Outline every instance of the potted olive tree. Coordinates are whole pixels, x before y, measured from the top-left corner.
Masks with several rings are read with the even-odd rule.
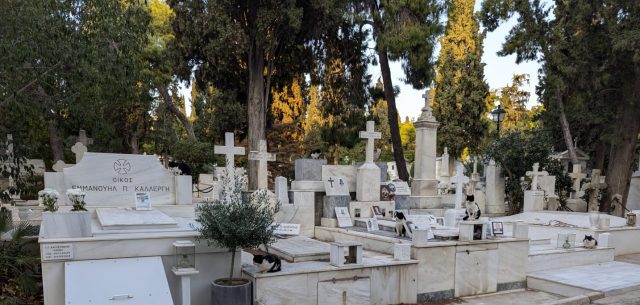
[[[239,274],[235,277],[234,268],[236,252],[244,248],[255,248],[261,245],[267,246],[274,241],[274,228],[272,224],[274,215],[278,210],[278,204],[270,205],[266,190],[259,190],[248,196],[243,196],[242,190],[245,189],[246,181],[243,175],[236,175],[229,177],[225,175],[220,199],[213,202],[200,205],[196,209],[196,221],[200,224],[196,228],[201,234],[200,238],[220,247],[229,249],[231,256],[231,264],[228,278],[216,279],[212,284],[212,304],[219,305],[252,305],[252,286],[250,280],[241,278]]]

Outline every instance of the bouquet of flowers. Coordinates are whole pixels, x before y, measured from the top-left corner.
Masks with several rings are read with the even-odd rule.
[[[87,195],[80,189],[77,188],[67,189],[66,193],[73,206],[71,211],[86,211],[84,197]]]
[[[58,210],[57,201],[59,197],[59,193],[56,189],[46,188],[38,192],[38,196],[41,200],[43,205],[44,205],[44,211],[54,212]]]

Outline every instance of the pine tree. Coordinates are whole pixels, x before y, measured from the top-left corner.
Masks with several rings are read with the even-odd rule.
[[[473,14],[475,0],[453,0],[449,8],[447,24],[444,35],[441,39],[441,48],[436,69],[436,75],[435,96],[433,102],[434,115],[441,124],[438,130],[438,146],[440,150],[447,146],[451,155],[457,157],[461,156],[465,148],[469,148],[472,152],[477,150],[486,131],[488,122],[483,117],[486,111],[485,99],[488,94],[488,87],[484,80],[484,65],[481,61],[482,53],[482,42],[485,34],[479,32],[479,25]]]

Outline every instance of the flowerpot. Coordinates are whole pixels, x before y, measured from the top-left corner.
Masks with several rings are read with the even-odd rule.
[[[252,288],[252,281],[247,279],[233,279],[235,285],[228,285],[225,281],[229,279],[219,279],[213,282],[212,281],[211,294],[211,305],[251,305],[253,301]]]
[[[42,233],[41,235],[45,238],[64,238],[87,237],[92,237],[91,222],[91,214],[87,211],[58,211],[56,212],[42,212],[42,225],[41,229]]]
[[[589,217],[590,225],[591,229],[597,229],[599,225],[600,213],[597,211],[592,211],[590,212],[589,213]]]

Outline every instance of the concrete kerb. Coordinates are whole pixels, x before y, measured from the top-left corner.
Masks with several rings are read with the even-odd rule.
[[[581,305],[590,304],[592,301],[604,298],[604,293],[600,292],[590,292],[585,294],[577,296],[567,298],[551,302],[544,304],[545,305]]]

